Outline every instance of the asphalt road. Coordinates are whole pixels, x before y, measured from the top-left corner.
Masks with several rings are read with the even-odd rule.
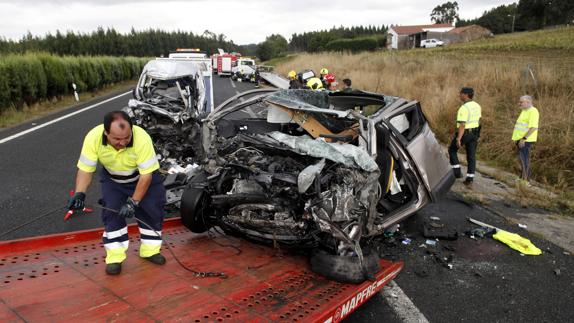
[[[0,208],[0,234],[46,213],[65,206],[69,192],[75,185],[76,164],[84,137],[89,130],[103,121],[103,117],[107,112],[120,109],[126,106],[132,94],[124,91],[125,95],[83,112],[6,142],[0,144]],[[101,227],[99,212],[80,216],[66,222],[62,221],[65,211],[62,210],[49,215],[19,230],[0,238],[0,240],[5,240]],[[117,96],[122,93],[115,93],[109,95],[18,126],[0,131],[0,141],[9,137],[40,125],[46,124],[63,116]],[[221,78],[214,76],[214,102],[216,106],[235,94],[255,88],[249,83],[233,82],[228,78]],[[100,195],[98,176],[94,176],[94,180],[87,194],[87,204],[92,205],[96,203]]]
[[[422,315],[432,322],[569,322],[574,318],[574,275],[574,261],[559,248],[476,206],[460,200],[456,195],[450,195],[439,203],[429,206],[403,223],[397,236],[386,241],[381,250],[387,258],[404,261],[406,267],[395,281]],[[17,138],[0,144],[0,234],[46,212],[65,206],[68,192],[74,185],[76,163],[84,135],[94,126],[100,123],[105,113],[124,107],[132,94],[127,94],[101,105]],[[431,216],[439,216],[446,227],[462,232],[475,227],[465,219],[469,216],[518,233],[529,238],[544,251],[544,255],[533,257],[523,256],[491,238],[475,240],[462,236],[455,241],[439,241],[436,247],[429,247],[420,233],[420,226]],[[11,239],[101,227],[99,212],[75,218],[71,221],[62,222],[64,212],[57,212],[0,239]],[[378,294],[349,317],[349,322],[402,322],[405,316]],[[0,131],[0,141],[13,135],[118,95],[117,93],[13,128]],[[233,83],[227,78],[214,77],[215,101],[216,106],[233,95],[254,88],[250,83]],[[99,196],[99,183],[95,181],[88,193],[88,204],[94,204]],[[449,258],[452,270],[439,260]],[[412,242],[406,246],[400,242],[407,236]]]

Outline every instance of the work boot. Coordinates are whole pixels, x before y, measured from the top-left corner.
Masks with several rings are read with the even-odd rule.
[[[106,274],[111,275],[117,275],[121,273],[121,269],[122,265],[121,263],[111,263],[106,265]]]
[[[468,178],[467,177],[463,183],[467,188],[472,188],[473,180],[474,179]]]
[[[462,178],[462,173],[460,168],[453,168],[453,173],[454,171],[455,178],[459,179]]]
[[[143,259],[147,260],[157,265],[163,265],[166,263],[166,259],[162,254],[161,256],[160,252],[149,257],[144,257]]]

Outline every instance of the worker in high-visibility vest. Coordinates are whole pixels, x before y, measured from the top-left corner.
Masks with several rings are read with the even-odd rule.
[[[515,124],[512,136],[512,140],[515,141],[518,151],[518,155],[521,165],[521,174],[520,178],[525,181],[529,181],[531,173],[530,170],[530,152],[534,144],[537,140],[539,125],[539,112],[537,108],[533,106],[532,97],[528,95],[520,97],[519,105],[522,110]]]
[[[159,165],[151,138],[144,129],[133,125],[127,113],[120,111],[114,111],[105,115],[103,124],[96,126],[86,135],[77,165],[78,169],[76,181],[75,194],[70,199],[67,207],[71,210],[82,210],[85,205],[86,191],[90,184],[98,162],[102,165],[101,178],[102,203],[104,207],[119,211],[118,213],[108,210],[102,210],[102,219],[105,227],[103,242],[106,253],[106,274],[116,275],[121,272],[122,263],[126,258],[129,241],[126,219],[135,217],[145,222],[150,228],[140,223],[139,228],[141,243],[139,250],[139,257],[158,265],[165,265],[166,259],[160,252],[162,241],[161,234],[166,198],[166,193],[161,176],[158,171]]]
[[[468,165],[466,178],[463,184],[470,186],[473,182],[475,176],[476,162],[476,153],[478,140],[480,133],[481,106],[473,100],[474,94],[474,90],[469,87],[463,87],[459,94],[459,98],[463,103],[458,110],[457,114],[455,135],[448,149],[450,161],[452,167],[456,178],[462,178],[462,174],[460,164],[458,159],[457,152],[460,147],[464,146],[466,151]]]

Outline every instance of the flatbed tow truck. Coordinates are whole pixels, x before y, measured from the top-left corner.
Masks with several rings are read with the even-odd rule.
[[[348,316],[399,274],[404,264],[381,260],[381,269],[374,280],[355,285],[335,282],[311,272],[306,257],[221,234],[194,234],[184,227],[178,218],[165,220],[163,233],[165,241],[183,264],[191,268],[224,273],[228,277],[197,277],[178,264],[170,253],[163,249],[168,262],[165,266],[157,266],[140,259],[137,253],[138,241],[137,226],[129,226],[131,246],[120,276],[107,276],[104,271],[104,254],[101,229],[73,232],[0,242],[0,322],[109,321],[141,322],[155,321],[216,322],[337,322]]]

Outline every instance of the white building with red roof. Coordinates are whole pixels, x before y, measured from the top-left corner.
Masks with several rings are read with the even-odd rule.
[[[432,38],[428,36],[449,32],[455,28],[452,24],[446,24],[434,24],[424,25],[402,26],[391,26],[388,33],[388,47],[392,49],[405,49],[419,47],[420,45],[420,41],[425,39]]]

